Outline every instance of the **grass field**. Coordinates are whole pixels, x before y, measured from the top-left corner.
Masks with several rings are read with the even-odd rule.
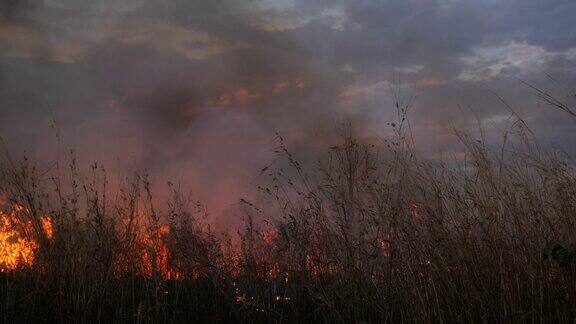
[[[104,169],[97,163],[88,172],[79,172],[74,157],[49,174],[40,174],[32,161],[3,158],[1,173],[3,211],[0,215],[0,316],[3,322],[272,322],[277,323],[300,322],[572,322],[576,316],[576,280],[571,249],[576,243],[576,170],[569,160],[550,150],[540,149],[521,122],[516,123],[502,146],[496,149],[463,133],[458,133],[466,158],[455,161],[429,161],[417,156],[403,108],[394,127],[394,137],[376,145],[360,143],[349,130],[334,140],[338,143],[325,149],[329,154],[315,166],[302,166],[281,141],[277,150],[280,161],[261,172],[268,180],[262,181],[260,202],[243,201],[246,225],[235,234],[223,235],[207,227],[202,206],[191,202],[173,185],[171,199],[159,205],[146,175],[130,174],[121,189],[110,190]]]

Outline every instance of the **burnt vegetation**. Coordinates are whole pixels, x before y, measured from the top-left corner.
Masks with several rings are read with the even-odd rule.
[[[246,224],[234,237],[214,232],[204,221],[206,212],[202,205],[192,201],[176,186],[170,184],[171,198],[159,207],[147,176],[138,174],[126,179],[118,192],[110,192],[105,169],[99,163],[81,175],[73,153],[67,164],[48,174],[38,172],[31,161],[4,158],[0,174],[3,202],[0,242],[0,316],[4,322],[173,322],[188,321],[217,322],[500,322],[564,322],[576,319],[576,281],[573,249],[576,244],[576,173],[572,163],[553,152],[541,150],[532,140],[524,122],[515,123],[498,150],[463,133],[457,133],[466,152],[466,161],[431,162],[417,157],[404,107],[398,104],[399,120],[391,125],[395,135],[377,146],[356,141],[352,131],[345,131],[315,168],[306,168],[299,163],[279,138],[278,162],[262,171],[269,179],[260,188],[262,203],[243,200]]]

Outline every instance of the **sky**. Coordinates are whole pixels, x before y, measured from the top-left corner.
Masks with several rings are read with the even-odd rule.
[[[576,2],[572,0],[267,0],[92,0],[0,0],[0,135],[9,152],[29,155],[41,161],[54,161],[58,147],[73,148],[84,162],[101,161],[119,175],[130,169],[146,170],[156,179],[184,182],[210,208],[216,223],[229,223],[232,207],[256,185],[258,171],[274,159],[275,133],[279,132],[298,157],[313,159],[335,141],[335,131],[341,123],[351,122],[359,139],[375,142],[392,134],[390,124],[397,121],[393,104],[396,96],[411,104],[409,115],[418,151],[431,161],[442,156],[457,156],[462,149],[452,129],[474,132],[480,120],[490,144],[497,144],[514,121],[501,96],[528,125],[540,143],[576,155],[576,120],[543,104],[523,81],[545,89],[573,105],[576,86]]]

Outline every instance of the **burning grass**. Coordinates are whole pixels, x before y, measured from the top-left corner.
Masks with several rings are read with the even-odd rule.
[[[34,265],[35,255],[39,247],[38,236],[35,232],[34,224],[32,220],[26,220],[25,216],[28,212],[25,208],[17,204],[11,206],[4,202],[0,201],[0,272],[6,272],[13,271],[19,268],[31,267]],[[41,229],[40,235],[49,240],[53,238],[54,232],[52,219],[49,216],[41,215],[39,224]],[[7,209],[6,213],[1,209]]]
[[[417,158],[402,117],[394,127],[396,134],[386,149],[360,143],[346,134],[313,173],[303,168],[281,142],[278,152],[284,161],[262,172],[270,178],[260,189],[264,205],[245,201],[246,225],[238,234],[240,244],[232,244],[232,238],[215,233],[203,222],[204,210],[199,204],[192,204],[171,186],[172,196],[162,209],[157,207],[147,176],[135,176],[111,199],[104,170],[95,164],[86,176],[81,176],[71,158],[69,185],[64,187],[62,178],[39,176],[27,160],[18,165],[7,159],[2,168],[3,207],[0,216],[1,315],[5,321],[84,321],[169,322],[182,321],[345,322],[356,321],[379,322],[487,322],[502,321],[561,322],[576,319],[576,277],[566,261],[576,243],[576,173],[573,165],[553,154],[544,154],[526,136],[521,123],[517,123],[518,143],[494,152],[481,142],[460,134],[468,159],[464,165],[432,162]],[[544,260],[543,252],[549,250],[553,260]],[[552,241],[562,244],[547,248]]]

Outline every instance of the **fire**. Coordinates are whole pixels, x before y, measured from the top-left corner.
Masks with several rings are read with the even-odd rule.
[[[114,258],[114,275],[120,277],[130,274],[145,277],[151,277],[158,276],[165,280],[180,280],[185,278],[197,278],[202,274],[194,271],[185,273],[175,263],[170,244],[171,228],[167,225],[159,225],[152,228],[139,227],[132,242],[127,246],[120,248]],[[55,229],[54,219],[46,215],[41,215],[36,223],[30,216],[30,211],[21,205],[15,204],[6,208],[6,203],[0,202],[0,221],[0,272],[4,272],[33,267],[35,263],[41,239],[51,241],[58,234]],[[282,265],[281,261],[276,259],[272,251],[280,235],[276,228],[271,227],[263,230],[260,234],[263,254],[255,262],[255,275],[260,278],[279,279],[288,283],[291,270]],[[335,268],[327,265],[311,255],[306,255],[304,267],[314,276],[319,276],[323,274],[332,274],[336,272]],[[232,254],[230,267],[232,278],[239,278],[243,271],[239,254]],[[385,242],[380,242],[384,251],[388,248]],[[295,271],[303,270],[296,267]]]
[[[141,276],[150,277],[155,275],[159,275],[164,279],[183,279],[183,274],[171,266],[171,253],[165,242],[167,236],[170,232],[170,227],[163,225],[158,227],[156,231],[151,232],[142,230],[137,237],[136,244],[137,249],[132,251],[126,251],[126,253],[121,253],[116,256],[115,263],[115,274],[119,277],[128,273],[132,273]],[[135,258],[136,267],[129,267],[131,258],[128,256],[131,252]],[[190,274],[193,276],[196,274]]]
[[[32,220],[22,220],[22,213],[27,211],[23,206],[15,205],[5,212],[0,210],[0,272],[11,271],[22,268],[31,267],[34,262],[36,252],[40,245],[35,234]],[[54,228],[52,219],[48,216],[42,215],[40,220],[40,224],[42,231],[48,240],[52,239],[54,234]]]
[[[52,217],[45,215],[41,215],[38,223],[39,231],[35,231],[34,222],[28,217],[29,209],[15,203],[11,206],[0,199],[0,272],[14,271],[18,269],[29,268],[33,266],[36,258],[36,254],[40,246],[38,235],[42,235],[48,240],[52,240],[55,235],[54,221]],[[166,239],[170,232],[170,228],[165,225],[159,227],[154,233],[142,230],[138,234],[136,248],[130,252],[117,255],[115,263],[115,272],[119,276],[133,270],[137,275],[146,276],[152,276],[158,274],[165,279],[179,279],[183,277],[181,272],[171,267],[171,253],[166,243]],[[127,254],[133,253],[136,257],[136,267],[129,267]]]
[[[183,276],[181,273],[170,266],[170,252],[164,241],[165,237],[169,234],[170,230],[169,226],[163,225],[158,228],[157,232],[150,236],[144,236],[141,243],[146,247],[142,255],[140,265],[141,265],[142,275],[151,276],[156,272],[160,274],[165,279],[179,279]]]
[[[42,216],[41,219],[41,223],[42,229],[47,238],[47,239],[51,240],[53,238],[54,234],[54,226],[52,218],[51,218],[47,216]]]
[[[8,271],[23,267],[32,266],[34,259],[34,253],[38,246],[37,242],[24,237],[17,228],[20,227],[29,227],[30,224],[26,223],[22,224],[17,222],[14,216],[15,211],[14,209],[7,213],[0,212],[0,272]]]

